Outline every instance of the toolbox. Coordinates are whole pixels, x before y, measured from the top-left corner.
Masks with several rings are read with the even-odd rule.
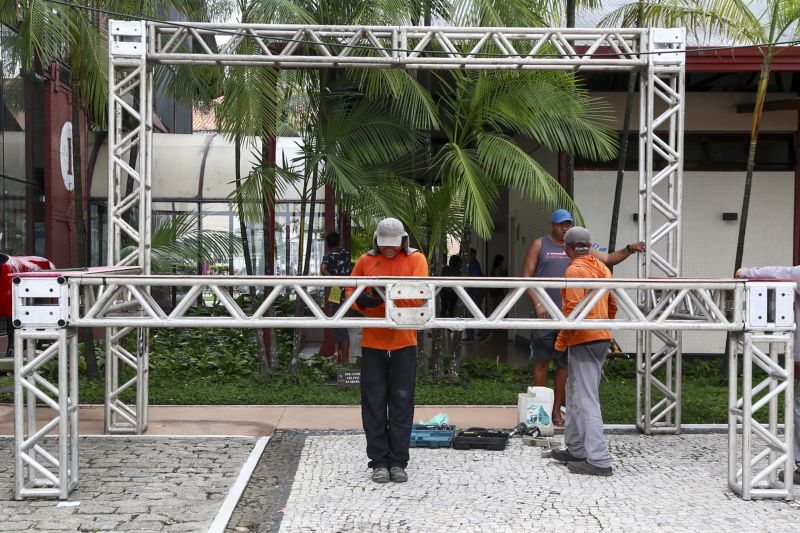
[[[449,425],[438,425],[414,424],[412,427],[410,447],[419,447],[438,448],[443,447],[448,448],[451,446],[455,432],[455,426]]]
[[[456,449],[482,449],[500,451],[505,449],[509,436],[508,432],[499,430],[479,428],[470,428],[463,430],[459,430],[455,435],[453,439],[453,447]]]

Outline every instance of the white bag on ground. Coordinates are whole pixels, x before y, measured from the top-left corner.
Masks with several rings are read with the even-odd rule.
[[[528,387],[527,392],[518,394],[518,420],[525,423],[529,426],[535,426],[539,427],[542,436],[552,436],[554,433],[554,428],[552,422],[552,412],[554,400],[554,390],[546,387]]]

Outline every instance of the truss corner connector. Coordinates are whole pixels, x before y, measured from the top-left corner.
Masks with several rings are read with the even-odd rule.
[[[67,279],[63,277],[37,278],[16,277],[13,281],[12,290],[13,307],[12,323],[15,328],[62,328],[66,326],[69,320],[68,289]]]

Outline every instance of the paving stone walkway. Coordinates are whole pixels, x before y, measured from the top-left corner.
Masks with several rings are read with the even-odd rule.
[[[102,437],[82,437],[80,441],[79,487],[71,494],[70,501],[81,503],[73,507],[58,507],[58,501],[48,500],[14,501],[14,455],[13,438],[0,438],[0,531],[7,533],[23,531],[41,533],[68,531],[110,531],[205,532],[216,515],[223,500],[256,442],[254,438],[177,438],[173,439]]]
[[[466,532],[573,531],[645,532],[728,531],[796,532],[800,523],[800,499],[792,502],[767,500],[743,501],[726,488],[726,434],[699,434],[675,436],[607,435],[610,448],[616,460],[614,477],[604,478],[571,475],[564,466],[540,457],[541,449],[526,446],[514,438],[504,452],[413,449],[408,483],[379,485],[370,482],[364,454],[364,436],[359,434],[339,435],[307,435],[285,506],[274,502],[268,512],[283,520],[243,526],[230,531],[376,531],[403,532],[462,531]],[[281,484],[277,477],[272,478],[274,486]]]
[[[512,439],[504,452],[412,449],[409,483],[378,485],[370,481],[364,453],[364,436],[358,431],[278,430],[272,437],[229,524],[228,532],[441,532],[600,531],[619,532],[686,531],[796,532],[800,523],[800,498],[792,502],[767,500],[743,501],[726,488],[726,434],[693,434],[649,437],[636,434],[606,435],[615,461],[615,474],[610,479],[570,475],[564,466],[541,457],[541,450]],[[70,499],[81,503],[75,507],[60,507],[53,500],[13,501],[13,439],[0,438],[0,532],[115,531],[203,532],[207,529],[256,441],[250,438],[179,438],[171,439],[90,437],[81,439],[81,483]]]

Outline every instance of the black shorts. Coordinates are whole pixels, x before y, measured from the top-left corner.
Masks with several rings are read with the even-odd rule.
[[[554,346],[560,330],[531,330],[530,345],[530,358],[535,362],[548,362],[552,359],[555,363],[557,369],[567,368],[567,357],[566,352],[556,352]]]
[[[337,342],[341,342],[349,340],[349,331],[345,328],[332,328],[331,330],[335,341]],[[341,306],[341,303],[335,303],[331,302],[331,315],[335,314]]]

